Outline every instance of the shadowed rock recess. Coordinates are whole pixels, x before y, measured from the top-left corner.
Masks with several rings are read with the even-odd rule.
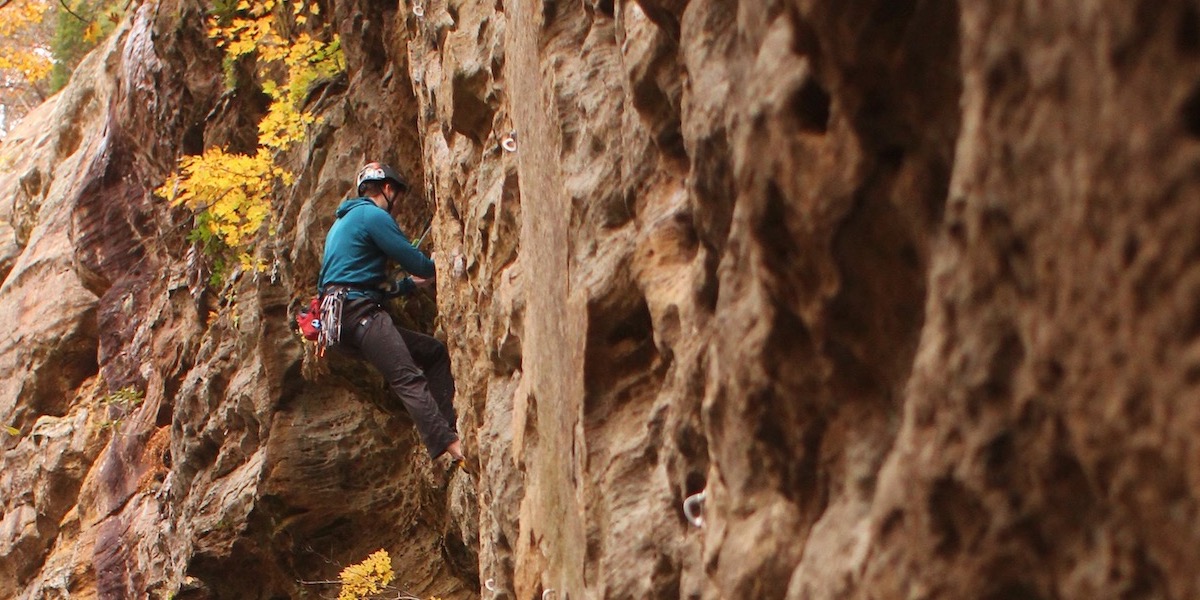
[[[187,241],[192,215],[151,195],[183,156],[214,146],[250,150],[266,105],[243,64],[227,77],[196,0],[136,1],[111,39],[84,61],[69,83],[0,144],[0,597],[213,600],[335,597],[338,571],[382,547],[392,555],[399,589],[417,598],[468,599],[1184,599],[1200,597],[1200,409],[1191,401],[1200,385],[1200,8],[1194,1],[714,0],[322,0],[320,18],[341,35],[349,70],[311,92],[307,106],[323,118],[298,148],[279,158],[299,177],[275,202],[278,232],[256,248],[272,269],[206,289],[205,257]],[[432,463],[376,373],[336,355],[320,360],[288,327],[288,316],[312,294],[325,230],[365,160],[389,161],[415,184],[399,224],[414,236],[432,217],[437,293],[394,305],[397,317],[448,342],[470,474]],[[703,527],[688,523],[684,501],[703,490]]]

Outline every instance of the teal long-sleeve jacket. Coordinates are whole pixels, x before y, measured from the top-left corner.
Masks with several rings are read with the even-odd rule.
[[[434,263],[411,244],[389,213],[367,198],[360,197],[344,201],[336,211],[337,218],[326,236],[322,267],[318,283],[319,291],[332,284],[345,285],[360,289],[349,293],[347,298],[376,297],[375,293],[359,290],[375,288],[388,280],[387,261],[392,260],[411,275],[427,278],[433,277],[435,273]],[[401,282],[399,293],[404,294],[415,291],[415,285],[409,277]]]

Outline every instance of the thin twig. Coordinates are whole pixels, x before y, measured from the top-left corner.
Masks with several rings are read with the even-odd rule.
[[[339,580],[321,580],[313,581],[301,580],[297,580],[298,583],[302,585],[340,585],[342,582]]]
[[[76,13],[66,4],[66,0],[58,0],[63,9],[73,16],[81,22],[85,23],[89,23],[89,20],[85,19]]]

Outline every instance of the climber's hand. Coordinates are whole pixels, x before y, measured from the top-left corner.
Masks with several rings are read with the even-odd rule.
[[[433,282],[433,278],[424,278],[416,276],[411,276],[410,278],[417,288],[427,288],[431,286]]]
[[[453,478],[455,473],[460,471],[469,476],[473,476],[463,453],[460,440],[455,440],[438,458],[448,457],[449,461],[446,468],[447,486]]]
[[[394,298],[407,294],[406,286],[403,279],[397,279],[380,284],[379,288],[384,294],[386,298]]]

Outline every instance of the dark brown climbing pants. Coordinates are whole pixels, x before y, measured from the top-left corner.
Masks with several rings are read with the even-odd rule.
[[[391,389],[399,398],[414,421],[421,438],[430,456],[435,458],[441,455],[451,443],[458,439],[453,404],[455,389],[448,352],[444,344],[436,338],[396,326],[387,312],[375,301],[367,299],[346,300],[343,308],[339,348],[366,359],[383,375]]]

